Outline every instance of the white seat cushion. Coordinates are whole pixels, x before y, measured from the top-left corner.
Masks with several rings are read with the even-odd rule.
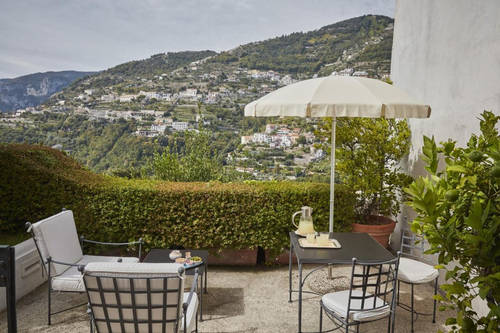
[[[187,327],[187,332],[191,332],[194,331],[195,327],[195,317],[197,313],[198,305],[198,298],[196,293],[194,293],[192,297],[191,302],[188,306],[187,311],[186,317]],[[188,301],[189,292],[185,292],[183,296],[183,303]],[[182,322],[180,326],[181,330],[179,331],[183,331],[184,325],[184,321],[182,318]]]
[[[147,277],[159,275],[178,274],[179,272],[179,268],[184,266],[182,264],[176,263],[135,263],[130,261],[121,263],[117,263],[107,264],[102,261],[95,261],[85,266],[85,272],[91,274],[96,274],[100,275],[104,273],[128,275],[133,276],[138,274],[142,277]]]
[[[375,302],[376,307],[382,306],[381,308],[373,309],[373,295],[369,298],[365,299],[364,307],[364,311],[358,311],[361,307],[361,300],[357,299],[351,299],[351,309],[359,309],[357,310],[351,310],[349,314],[350,315],[350,319],[361,322],[384,318],[390,314],[390,308],[388,304],[384,306],[384,301],[378,297]],[[345,290],[337,292],[325,294],[322,298],[322,302],[326,308],[336,313],[346,319],[349,299],[349,290]],[[352,290],[352,296],[362,296],[362,292],[359,290]],[[366,295],[371,295],[367,293]]]
[[[82,259],[83,255],[80,245],[74,220],[73,214],[71,210],[67,210],[47,218],[32,225],[33,231],[37,241],[37,244],[44,260],[50,256],[54,260],[73,264]],[[60,274],[67,270],[69,266],[57,264],[53,264],[51,268],[51,274]]]
[[[398,279],[405,282],[416,284],[426,283],[434,280],[439,276],[439,271],[430,265],[413,259],[401,257],[398,270]]]
[[[85,290],[83,280],[83,276],[76,266],[72,266],[61,274],[57,276],[52,278],[52,289],[56,291],[73,291],[84,292]],[[122,257],[100,256],[95,256],[85,255],[82,259],[77,262],[77,265],[86,265],[90,263],[108,263],[107,266],[110,263],[118,262],[119,259],[122,259],[122,264],[126,265],[126,263],[135,263],[139,262],[139,259],[134,257]]]
[[[122,257],[104,256],[100,256],[84,255],[82,259],[78,262],[78,265],[87,265],[90,263],[119,263],[119,259],[121,259],[121,262],[125,264],[128,263],[136,263],[140,260],[136,257]]]

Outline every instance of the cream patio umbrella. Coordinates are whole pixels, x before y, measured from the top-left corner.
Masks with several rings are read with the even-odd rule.
[[[246,105],[244,110],[245,116],[260,117],[332,117],[332,134],[330,196],[329,231],[331,237],[333,230],[334,207],[335,141],[336,117],[394,118],[429,118],[431,111],[430,106],[420,103],[399,88],[379,80],[366,78],[346,76],[329,76],[301,81],[278,89]]]

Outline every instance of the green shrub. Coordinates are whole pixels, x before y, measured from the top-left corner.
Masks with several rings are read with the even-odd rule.
[[[500,139],[498,131],[495,127],[500,121],[500,117],[485,111],[480,120],[481,134],[472,135],[465,148],[457,147],[454,141],[443,142],[438,148],[434,139],[424,138],[423,156],[429,176],[416,179],[406,190],[412,200],[408,203],[419,214],[411,226],[413,231],[425,235],[430,245],[428,252],[437,254],[440,268],[446,270],[446,283],[441,285],[447,305],[442,307],[455,310],[456,316],[448,318],[446,322],[454,332],[498,332],[500,321],[500,174]],[[482,315],[476,312],[472,305],[473,300],[478,296],[487,302],[489,313]],[[444,160],[444,168],[439,168],[440,154]]]
[[[79,232],[88,238],[105,241],[120,241],[144,238],[147,248],[166,247],[177,245],[198,248],[253,248],[258,246],[276,253],[288,246],[288,232],[293,229],[290,215],[304,205],[314,207],[313,218],[317,230],[326,231],[328,227],[329,185],[316,183],[277,182],[203,183],[185,183],[142,180],[134,180],[96,175],[83,169],[64,154],[44,147],[20,145],[0,145],[1,168],[5,171],[1,176],[0,230],[22,232],[25,220],[35,221],[58,212],[63,207],[73,210]],[[335,193],[335,225],[337,230],[348,230],[354,218],[354,198],[339,184]],[[41,160],[53,158],[55,162],[48,166]]]
[[[400,198],[404,195],[403,188],[409,185],[413,179],[404,172],[400,164],[401,160],[408,154],[410,146],[410,132],[407,122],[403,120],[376,118],[346,118],[337,120],[336,143],[336,180],[345,185],[356,195],[356,211],[362,224],[369,215],[383,215],[389,217],[396,217],[400,211]],[[323,122],[316,134],[321,137],[327,138],[331,136],[332,121],[328,120]]]
[[[46,147],[27,145],[0,145],[0,195],[0,233],[22,232],[26,221],[33,222],[54,214],[67,205],[71,205],[75,202],[82,200],[81,185],[87,183],[93,183],[101,180],[102,178],[83,169],[77,163],[60,152]]]

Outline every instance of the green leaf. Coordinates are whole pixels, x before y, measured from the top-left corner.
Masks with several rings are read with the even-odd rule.
[[[456,318],[447,318],[445,322],[446,325],[452,325],[457,324],[457,322]]]
[[[467,169],[464,167],[460,165],[450,165],[446,167],[447,172],[452,172],[467,173]]]
[[[482,226],[483,222],[483,209],[480,200],[477,199],[472,203],[471,208],[469,214],[464,220],[465,223],[469,226],[477,230],[480,230]]]

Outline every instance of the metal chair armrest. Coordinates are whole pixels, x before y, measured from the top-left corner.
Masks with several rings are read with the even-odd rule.
[[[142,248],[144,242],[142,238],[139,238],[139,240],[130,242],[103,242],[86,239],[85,239],[83,235],[81,235],[80,238],[80,243],[83,249],[83,243],[87,243],[99,245],[114,246],[128,246],[132,245],[139,244],[138,255],[139,259],[141,258]]]
[[[127,242],[103,242],[91,240],[86,239],[82,237],[80,237],[81,241],[87,243],[102,245],[117,246],[122,246],[138,244],[143,244],[142,238],[137,241]]]
[[[51,274],[51,264],[53,263],[57,264],[62,265],[73,267],[80,267],[81,265],[59,261],[52,259],[52,257],[48,256],[50,257],[47,257],[44,263],[47,264],[48,269],[47,272],[49,282],[52,277],[56,277],[62,274],[62,273],[54,275]]]
[[[78,267],[79,266],[78,264],[68,263],[60,261],[55,260],[50,257],[48,257],[45,263],[48,264],[53,263],[63,265],[70,266],[74,267],[74,266]]]

